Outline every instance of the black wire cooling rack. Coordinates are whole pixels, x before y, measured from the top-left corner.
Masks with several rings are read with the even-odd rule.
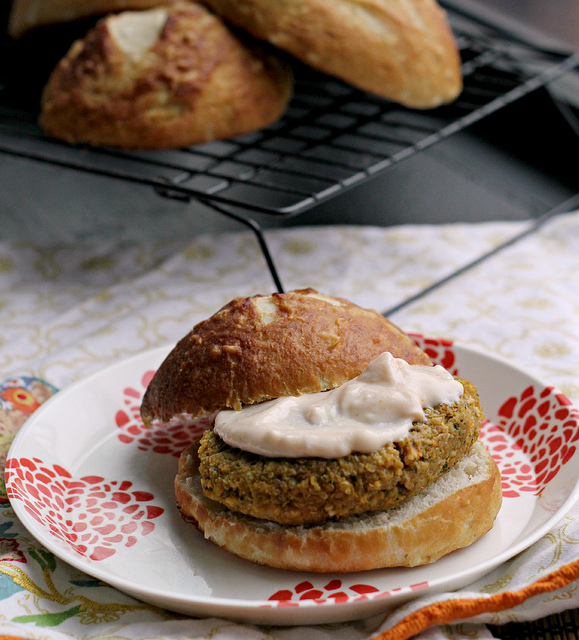
[[[410,110],[363,92],[336,79],[297,64],[294,96],[286,113],[278,122],[264,130],[230,140],[213,142],[188,148],[153,152],[131,152],[69,145],[46,138],[37,125],[37,101],[23,104],[13,77],[1,70],[9,68],[6,57],[12,54],[13,43],[6,40],[0,53],[4,59],[0,70],[0,153],[151,186],[161,195],[186,199],[197,199],[222,214],[236,219],[254,230],[278,291],[283,289],[259,224],[252,217],[253,212],[285,217],[302,214],[315,205],[357,186],[416,154],[572,71],[579,65],[579,54],[546,49],[516,39],[470,17],[449,10],[449,15],[461,55],[464,90],[452,105],[428,111]]]

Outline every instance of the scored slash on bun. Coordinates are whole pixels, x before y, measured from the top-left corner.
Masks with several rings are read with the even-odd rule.
[[[146,391],[141,408],[141,414],[146,424],[155,419],[165,423],[177,414],[189,414],[193,417],[202,417],[226,408],[240,409],[242,406],[284,396],[293,396],[332,389],[357,376],[372,360],[386,350],[412,364],[430,364],[429,358],[406,334],[376,311],[364,309],[344,299],[322,295],[311,289],[285,293],[234,299],[210,318],[201,322],[178,343],[159,368]]]
[[[178,505],[183,517],[197,526],[209,540],[244,559],[281,569],[329,573],[340,573],[390,567],[411,567],[433,562],[450,552],[470,545],[492,528],[502,500],[500,475],[495,463],[480,439],[465,457],[449,471],[415,497],[392,510],[359,516],[312,526],[285,526],[239,514],[204,496],[197,467],[198,461],[194,446],[182,454],[175,484]]]
[[[199,3],[184,0],[143,11],[130,11],[102,18],[84,38],[75,42],[53,71],[42,94],[40,124],[47,134],[68,142],[136,149],[178,148],[253,132],[274,123],[286,109],[293,90],[293,73],[289,65],[258,44],[233,33],[220,19]]]

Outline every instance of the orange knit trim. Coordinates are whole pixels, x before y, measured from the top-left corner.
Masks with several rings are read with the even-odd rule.
[[[444,601],[432,604],[411,614],[391,628],[376,636],[374,640],[406,640],[432,626],[449,623],[459,619],[466,619],[483,613],[501,611],[512,608],[521,604],[529,598],[544,593],[562,588],[579,578],[579,559],[540,579],[519,591],[505,591],[486,598],[468,598]]]

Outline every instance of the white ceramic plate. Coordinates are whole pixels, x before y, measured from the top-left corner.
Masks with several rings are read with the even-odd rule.
[[[14,440],[7,465],[6,482],[10,500],[19,518],[38,541],[67,563],[139,599],[161,607],[196,616],[216,616],[263,624],[317,624],[365,617],[424,594],[460,588],[477,579],[536,541],[562,518],[578,497],[579,450],[579,413],[563,395],[505,361],[450,341],[414,337],[436,363],[476,383],[489,422],[484,425],[483,437],[497,461],[503,477],[504,503],[493,529],[470,547],[453,553],[426,567],[384,570],[341,575],[325,575],[289,572],[261,567],[235,557],[205,540],[193,526],[183,522],[174,505],[173,482],[179,453],[192,435],[179,426],[161,432],[145,430],[139,418],[139,404],[150,377],[169,351],[166,347],[147,352],[111,367],[56,394],[31,416]]]

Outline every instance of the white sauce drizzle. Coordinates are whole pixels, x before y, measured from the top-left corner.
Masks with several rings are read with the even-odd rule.
[[[379,356],[357,377],[333,390],[294,397],[285,397],[255,405],[244,407],[241,411],[227,410],[218,413],[215,420],[215,431],[228,445],[268,457],[312,457],[337,458],[354,452],[367,453],[376,451],[386,444],[404,439],[415,422],[425,421],[424,409],[457,402],[464,392],[463,385],[441,366],[411,365],[387,352]]]

